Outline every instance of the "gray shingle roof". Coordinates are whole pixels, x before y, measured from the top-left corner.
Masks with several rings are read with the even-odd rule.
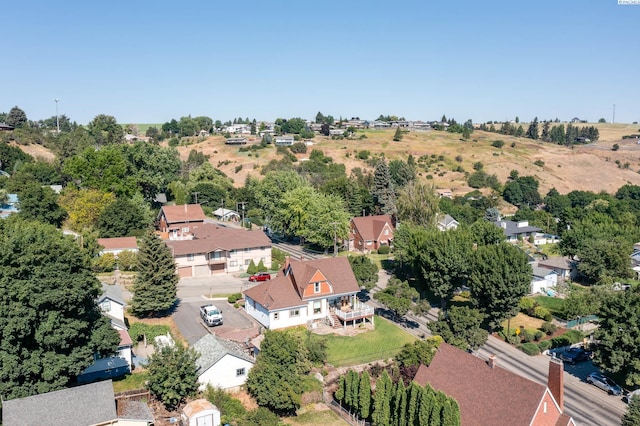
[[[496,226],[501,227],[507,237],[517,236],[517,235],[525,233],[539,232],[543,229],[533,226],[523,226],[521,222],[517,222],[509,220],[500,220],[502,221],[493,222]],[[521,226],[518,226],[519,223],[521,224]]]
[[[52,425],[85,426],[115,420],[117,416],[113,388],[111,380],[103,381],[33,396],[5,401],[3,403],[2,418],[4,426],[44,426]]]
[[[207,334],[195,343],[193,347],[200,353],[200,356],[196,362],[199,374],[201,374],[222,359],[225,355],[229,354],[252,363],[256,362],[251,357],[242,350],[238,344],[229,340],[220,338],[211,334]]]

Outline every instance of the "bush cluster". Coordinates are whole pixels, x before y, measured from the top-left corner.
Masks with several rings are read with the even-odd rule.
[[[234,304],[239,300],[243,298],[242,294],[240,293],[234,293],[228,297],[228,303],[233,304]]]

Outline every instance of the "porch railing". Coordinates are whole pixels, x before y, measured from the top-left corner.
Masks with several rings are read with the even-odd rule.
[[[335,313],[342,321],[347,321],[359,318],[373,316],[375,311],[373,307],[370,307],[365,305],[354,310],[344,311],[340,310],[336,310]]]

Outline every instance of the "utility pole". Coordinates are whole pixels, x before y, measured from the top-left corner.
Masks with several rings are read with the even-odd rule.
[[[245,209],[245,204],[248,202],[244,202],[244,201],[242,202],[237,202],[237,205],[241,205],[242,209],[242,226],[244,229],[245,225],[244,217]]]
[[[195,198],[195,204],[198,204],[198,196],[199,192],[192,192],[192,196],[193,194]]]
[[[60,100],[58,98],[54,98],[54,101],[56,105],[56,120],[57,132],[58,136],[60,132],[59,120],[58,109],[58,104]]]
[[[338,222],[331,222],[332,227],[333,225],[334,233],[334,251],[333,255],[334,257],[337,256],[337,228]]]

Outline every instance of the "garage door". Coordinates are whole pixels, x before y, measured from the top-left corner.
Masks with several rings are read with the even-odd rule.
[[[178,270],[178,276],[182,278],[183,277],[191,277],[192,275],[192,269],[189,265],[188,267],[179,267]]]
[[[194,275],[198,277],[209,276],[209,266],[207,265],[197,265],[199,266],[195,266],[195,273]]]
[[[211,273],[224,273],[225,271],[225,265],[221,263],[222,264],[212,264],[211,267]]]

